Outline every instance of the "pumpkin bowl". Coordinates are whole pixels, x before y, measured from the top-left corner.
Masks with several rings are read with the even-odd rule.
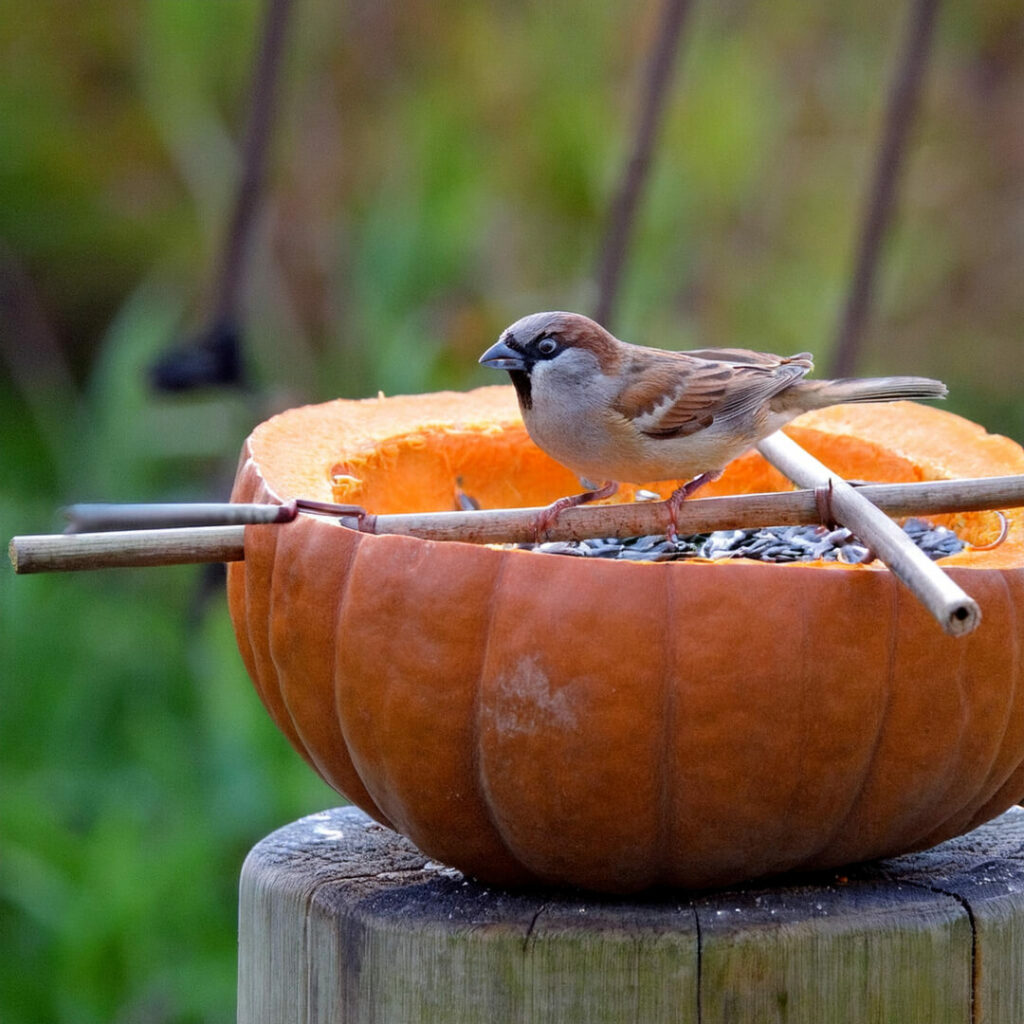
[[[407,835],[427,854],[482,880],[502,884],[542,882],[624,893],[653,886],[708,887],[796,869],[822,869],[930,846],[999,814],[1024,794],[1024,510],[1010,510],[1008,539],[994,550],[976,550],[1000,532],[994,512],[937,516],[971,544],[942,563],[982,608],[982,625],[967,638],[949,638],[885,567],[818,562],[778,565],[743,560],[652,563],[558,557],[524,550],[358,533],[324,517],[302,516],[287,526],[247,526],[244,561],[229,566],[229,604],[241,653],[261,699],[293,746],[330,785],[381,822]],[[296,496],[357,503],[376,513],[451,509],[456,478],[484,507],[537,506],[578,489],[573,476],[534,447],[523,429],[511,387],[332,403],[289,410],[258,426],[245,443],[233,492],[235,501],[283,501]],[[1023,449],[955,415],[910,403],[832,408],[797,419],[786,431],[821,460],[847,477],[889,481],[1024,473]],[[707,494],[783,489],[787,483],[754,452],[735,461]]]

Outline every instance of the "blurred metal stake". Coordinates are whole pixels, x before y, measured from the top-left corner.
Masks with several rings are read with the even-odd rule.
[[[255,62],[248,119],[242,151],[242,174],[238,187],[214,293],[213,317],[218,321],[237,321],[239,313],[240,287],[249,241],[255,221],[255,214],[264,183],[268,149],[287,24],[293,0],[268,0],[259,50]]]
[[[210,311],[206,325],[184,346],[174,348],[160,356],[151,371],[154,384],[160,391],[184,391],[211,385],[238,385],[244,378],[241,350],[241,303],[247,258],[266,175],[266,166],[287,27],[294,0],[267,0],[264,20],[254,64],[247,123],[240,155],[241,172],[210,298]]]
[[[594,317],[609,329],[640,196],[646,181],[663,109],[669,92],[669,86],[684,22],[692,5],[690,0],[665,0],[660,21],[649,56],[631,153],[610,208],[608,222],[600,251],[598,273],[598,297]]]
[[[891,84],[883,131],[857,245],[854,270],[833,350],[829,376],[848,376],[855,372],[859,359],[865,327],[871,306],[880,251],[894,209],[897,180],[917,108],[940,0],[912,0],[907,26],[895,76]]]

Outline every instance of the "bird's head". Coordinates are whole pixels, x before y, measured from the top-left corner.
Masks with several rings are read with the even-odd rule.
[[[595,321],[576,313],[558,311],[535,313],[522,318],[504,330],[498,340],[479,359],[480,364],[496,369],[508,371],[524,409],[531,409],[533,384],[543,378],[557,378],[561,385],[570,384],[577,380],[582,383],[596,374],[605,372],[615,359],[617,347],[620,343]]]

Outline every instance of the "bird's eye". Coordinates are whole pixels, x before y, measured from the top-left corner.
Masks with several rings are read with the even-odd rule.
[[[542,355],[547,356],[554,354],[558,348],[558,343],[551,337],[544,337],[538,342],[537,347],[538,352]]]

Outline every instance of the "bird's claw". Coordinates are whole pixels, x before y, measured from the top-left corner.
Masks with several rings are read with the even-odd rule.
[[[666,530],[666,537],[672,543],[676,542],[678,535],[677,516],[687,498],[704,485],[718,479],[721,475],[721,471],[701,473],[675,490],[666,501],[668,524]]]
[[[562,497],[540,511],[534,519],[532,525],[535,543],[541,543],[545,538],[548,531],[554,524],[560,515],[566,508],[573,507],[582,502],[575,502],[572,497]]]
[[[579,494],[565,497],[559,499],[540,511],[534,519],[532,525],[535,543],[541,543],[547,533],[557,520],[563,511],[567,509],[610,497],[618,490],[618,483],[610,481],[597,488],[585,491]]]

